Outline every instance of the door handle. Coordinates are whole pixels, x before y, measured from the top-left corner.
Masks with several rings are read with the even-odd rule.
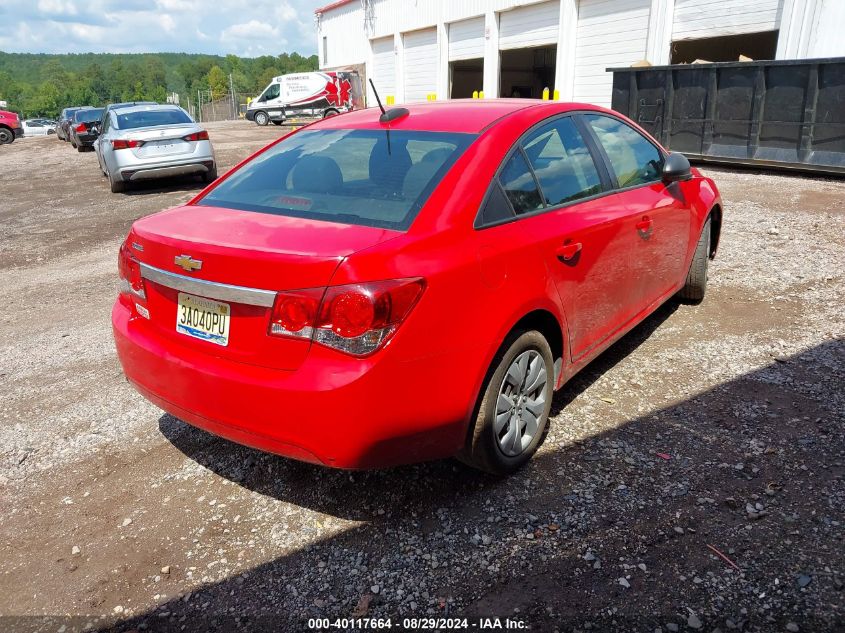
[[[644,239],[649,239],[653,231],[653,223],[651,219],[647,216],[643,216],[642,220],[636,223],[636,228],[640,237]]]
[[[568,242],[557,248],[555,252],[558,259],[562,261],[570,261],[582,250],[582,243],[574,243]]]

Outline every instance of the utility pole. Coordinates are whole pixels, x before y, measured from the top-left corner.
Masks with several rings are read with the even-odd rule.
[[[233,76],[230,72],[229,77],[230,88],[232,107],[232,119],[237,119],[237,107],[233,85]]]

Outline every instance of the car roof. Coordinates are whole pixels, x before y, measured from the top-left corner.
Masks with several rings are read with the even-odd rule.
[[[498,120],[514,113],[529,109],[536,109],[538,118],[570,110],[604,110],[593,105],[528,99],[502,98],[504,99],[457,99],[453,100],[405,104],[386,108],[401,107],[409,109],[409,115],[391,122],[390,129],[450,132],[479,133]],[[321,129],[346,129],[351,128],[374,129],[384,129],[385,125],[378,122],[381,112],[377,106],[324,119],[315,126]]]
[[[104,106],[106,110],[110,110],[114,109],[127,107],[139,105],[160,105],[156,102],[148,101],[137,101],[133,102],[128,102],[110,103]],[[167,104],[161,104],[164,105],[169,105]]]
[[[116,114],[126,114],[136,112],[147,111],[182,110],[180,107],[174,104],[156,104],[122,105],[118,104],[110,109],[115,111]]]

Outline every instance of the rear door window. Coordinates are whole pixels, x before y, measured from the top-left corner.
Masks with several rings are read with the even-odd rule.
[[[583,116],[595,134],[608,157],[620,188],[630,187],[657,181],[661,179],[664,157],[658,148],[633,128],[618,119],[603,115],[588,114]]]
[[[603,189],[598,171],[588,148],[572,119],[567,117],[557,119],[534,132],[524,143],[524,148],[540,184],[541,191],[548,205],[555,206],[600,193]]]
[[[502,187],[516,214],[520,215],[532,212],[544,208],[544,203],[531,170],[521,151],[517,149],[507,161],[502,169],[499,178]]]

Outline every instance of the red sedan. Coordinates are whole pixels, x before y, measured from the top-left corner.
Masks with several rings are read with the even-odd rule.
[[[716,185],[620,114],[593,106],[522,100],[472,100],[413,105],[381,112],[373,108],[322,120],[274,142],[227,173],[189,203],[136,221],[119,253],[121,292],[111,314],[117,350],[127,378],[150,400],[178,418],[231,440],[297,459],[342,468],[369,468],[454,456],[490,472],[507,473],[524,464],[538,448],[547,426],[553,391],[668,299],[702,300],[709,261],[715,254],[723,214]]]

